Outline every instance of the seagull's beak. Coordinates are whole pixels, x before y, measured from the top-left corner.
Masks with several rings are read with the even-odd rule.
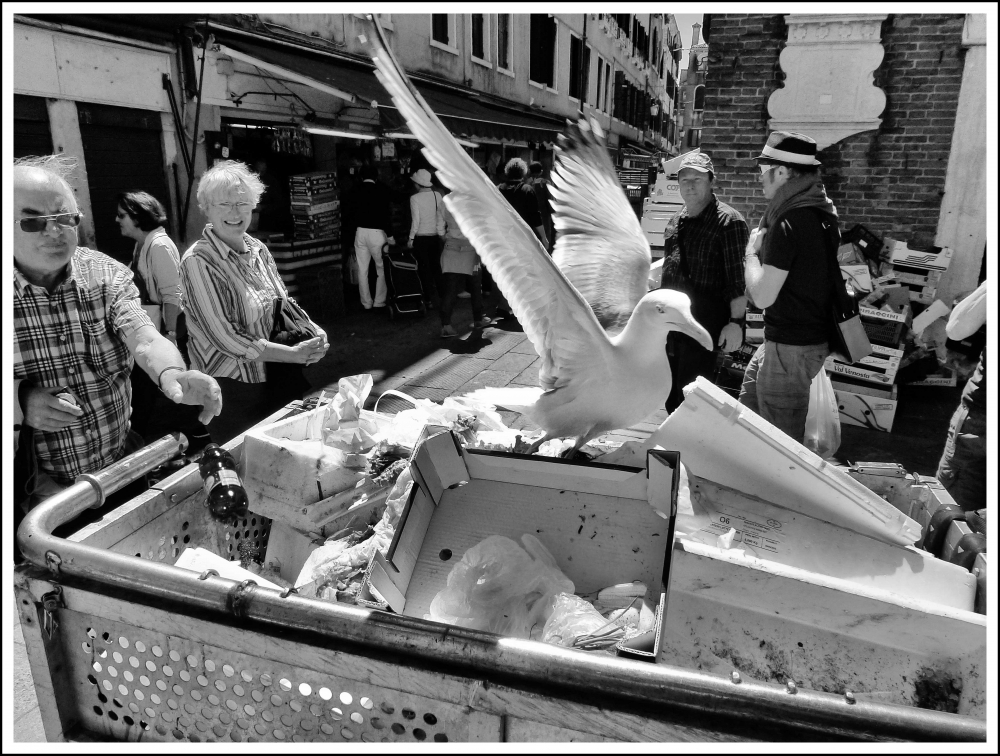
[[[716,348],[709,333],[689,313],[685,313],[677,324],[676,329],[694,339],[706,349],[711,352]]]

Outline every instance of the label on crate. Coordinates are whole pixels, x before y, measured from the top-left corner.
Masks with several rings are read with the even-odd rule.
[[[682,530],[685,524],[682,520],[690,521],[695,520],[700,527],[684,534],[703,543],[714,546],[718,545],[718,537],[727,535],[731,529],[736,531],[732,541],[732,548],[742,548],[751,555],[766,558],[770,554],[776,554],[781,551],[786,537],[782,532],[783,522],[777,519],[764,517],[733,507],[723,511],[711,510],[703,515],[689,516],[679,516],[677,529]]]
[[[332,200],[330,201],[308,206],[299,206],[292,203],[292,212],[307,215],[315,215],[339,210],[340,200]]]

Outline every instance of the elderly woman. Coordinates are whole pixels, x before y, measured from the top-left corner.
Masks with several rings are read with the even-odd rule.
[[[116,219],[122,235],[135,241],[131,265],[133,280],[140,294],[140,301],[161,333],[177,346],[186,360],[186,333],[180,299],[179,252],[164,229],[167,219],[165,208],[154,196],[142,191],[119,194]],[[176,429],[188,435],[191,451],[196,451],[209,442],[207,429],[197,419],[197,409],[188,406],[172,407],[150,378],[142,370],[133,370],[130,377],[133,391],[131,426],[148,442]]]
[[[223,161],[206,170],[196,188],[199,207],[208,219],[201,238],[184,253],[180,266],[183,304],[190,336],[189,349],[191,365],[216,378],[223,392],[223,412],[208,425],[213,441],[222,443],[243,432],[293,398],[280,386],[268,385],[268,363],[287,363],[308,366],[323,358],[328,348],[325,332],[314,323],[308,323],[318,335],[291,346],[271,341],[275,299],[289,297],[267,246],[245,232],[265,187],[257,175],[241,162]]]

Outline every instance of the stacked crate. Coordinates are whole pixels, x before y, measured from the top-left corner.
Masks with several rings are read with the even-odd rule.
[[[340,204],[336,173],[331,171],[319,171],[289,176],[291,214],[293,218],[293,233],[295,240],[302,241],[339,237],[341,225]]]
[[[340,198],[338,193],[336,173],[331,171],[318,171],[289,176],[290,206],[293,222],[292,239],[272,242],[269,248],[288,291],[315,320],[326,321],[344,313],[342,274]]]

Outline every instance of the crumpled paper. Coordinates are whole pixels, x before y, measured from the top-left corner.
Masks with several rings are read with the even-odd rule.
[[[400,475],[388,496],[385,509],[381,520],[374,528],[374,535],[358,544],[342,549],[338,555],[336,546],[331,545],[325,555],[333,557],[314,565],[311,575],[300,574],[297,584],[302,584],[312,581],[317,581],[325,583],[334,582],[367,563],[377,551],[384,553],[391,543],[394,531],[410,493],[413,483],[411,472],[408,467]]]

